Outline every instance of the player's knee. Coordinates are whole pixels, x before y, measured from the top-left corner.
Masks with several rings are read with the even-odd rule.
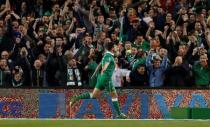
[[[112,92],[111,95],[112,98],[118,98],[117,93],[116,92]]]
[[[92,98],[95,99],[99,98],[100,94],[101,93],[94,93],[93,95],[92,93]]]

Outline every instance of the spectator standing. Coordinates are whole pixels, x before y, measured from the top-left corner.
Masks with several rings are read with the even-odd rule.
[[[121,87],[125,86],[126,82],[124,80],[124,76],[126,79],[126,81],[129,81],[130,79],[129,80],[130,70],[126,69],[122,69],[120,66],[120,64],[117,57],[116,59],[115,57],[115,62],[116,66],[115,64],[115,70],[114,70],[112,78],[113,84],[115,87]]]
[[[71,59],[68,61],[67,70],[67,86],[80,86],[84,85],[82,83],[81,77],[81,73],[77,65],[77,63],[75,59],[73,59],[75,58]]]
[[[193,70],[195,78],[195,83],[196,87],[201,88],[208,88],[210,83],[210,69],[208,63],[208,58],[206,54],[205,55],[201,55],[200,58],[199,62],[195,63],[193,66]]]
[[[147,57],[146,62],[146,66],[148,70],[149,76],[149,81],[150,87],[159,87],[163,86],[164,77],[164,73],[168,67],[168,60],[167,56],[163,56],[165,57],[162,59],[161,58],[158,54],[150,53]]]
[[[86,67],[85,68],[86,71],[88,75],[88,86],[92,88],[94,88],[96,84],[97,80],[97,76],[99,74],[96,74],[96,76],[92,77],[92,76],[94,73],[98,65],[95,60],[95,51],[92,47],[92,49],[90,49],[90,52],[88,57],[89,61]]]
[[[175,61],[171,68],[169,68],[166,72],[165,80],[166,78],[165,82],[165,86],[168,87],[178,87],[182,88],[183,87],[187,87],[191,85],[189,81],[190,79],[190,72],[183,66],[183,62],[182,57],[178,56],[179,57],[176,57]]]
[[[139,87],[149,87],[149,77],[147,73],[146,66],[143,64],[139,64],[135,69],[131,71],[130,76],[130,86]]]
[[[10,87],[11,81],[11,72],[7,64],[7,61],[3,59],[1,59],[0,62],[0,87]]]

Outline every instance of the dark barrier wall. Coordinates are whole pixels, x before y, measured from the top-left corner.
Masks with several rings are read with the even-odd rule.
[[[116,118],[113,106],[111,103],[111,98],[105,92],[101,99],[95,100],[86,100],[78,102],[70,111],[68,104],[71,97],[78,94],[86,92],[91,90],[77,89],[18,89],[0,89],[0,117],[3,118],[97,118],[101,119],[106,118]],[[124,89],[122,90],[118,90],[120,104],[123,112],[131,118],[135,119],[139,119],[170,118],[170,113],[171,107],[210,107],[210,92],[207,90],[151,90],[129,89]]]

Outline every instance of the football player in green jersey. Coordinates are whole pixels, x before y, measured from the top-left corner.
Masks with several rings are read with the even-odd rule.
[[[105,45],[106,51],[103,57],[101,62],[98,66],[94,74],[93,73],[93,77],[97,71],[101,69],[101,71],[97,79],[97,83],[92,93],[85,93],[78,96],[72,98],[70,102],[70,107],[72,107],[74,103],[82,99],[92,99],[99,98],[103,90],[105,89],[108,91],[112,98],[112,102],[115,109],[117,113],[117,118],[122,119],[124,119],[128,117],[120,111],[120,107],[119,105],[118,98],[115,87],[114,86],[112,82],[112,76],[115,69],[114,51],[114,43],[110,42],[106,42]]]

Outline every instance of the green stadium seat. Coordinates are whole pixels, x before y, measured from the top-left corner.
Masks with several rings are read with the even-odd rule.
[[[210,119],[210,108],[191,108],[191,118],[194,119]]]
[[[190,108],[186,108],[172,107],[171,110],[170,117],[174,119],[190,119],[191,117],[191,112]]]

